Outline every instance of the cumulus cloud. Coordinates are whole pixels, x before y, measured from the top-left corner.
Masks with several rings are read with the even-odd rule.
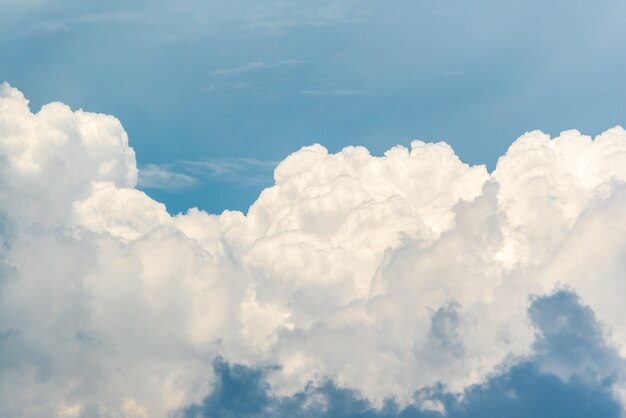
[[[53,103],[33,114],[21,92],[5,84],[0,88],[0,371],[0,415],[16,417],[166,417],[191,405],[202,405],[212,387],[218,391],[231,364],[241,364],[248,380],[262,386],[255,393],[268,399],[290,399],[308,391],[319,398],[326,388],[379,412],[392,400],[396,408],[445,409],[453,415],[457,404],[423,394],[434,388],[459,399],[502,394],[528,377],[576,394],[580,384],[600,396],[623,398],[625,384],[621,366],[626,350],[624,263],[626,248],[626,131],[617,126],[594,138],[570,130],[553,139],[537,130],[517,139],[490,174],[485,167],[464,165],[447,144],[415,141],[408,147],[396,146],[377,158],[361,147],[349,147],[333,155],[320,145],[308,146],[290,155],[274,169],[274,185],[264,190],[246,214],[228,210],[218,216],[196,209],[174,217],[137,187],[135,155],[118,120]],[[558,295],[544,302],[558,288],[573,289],[580,299]],[[567,347],[577,348],[572,355],[558,356]],[[271,370],[260,377],[253,370]]]
[[[543,364],[553,361],[565,362],[574,367],[592,362],[595,366],[616,359],[616,354],[606,343],[599,332],[592,311],[581,305],[575,294],[569,291],[559,291],[554,294],[534,300],[528,311],[537,330],[536,353],[531,357],[498,374],[489,377],[485,383],[471,386],[465,390],[462,397],[448,392],[441,386],[428,387],[415,393],[413,403],[402,407],[390,399],[379,410],[352,390],[337,387],[331,380],[318,386],[308,385],[301,391],[290,397],[272,397],[270,385],[265,380],[271,369],[256,369],[240,365],[231,365],[218,358],[214,363],[216,380],[209,394],[201,403],[187,407],[180,416],[187,418],[200,418],[220,416],[239,417],[271,417],[275,418],[308,417],[346,418],[351,417],[390,418],[435,418],[534,417],[538,418],[573,417],[622,417],[620,404],[611,389],[612,379],[617,369],[606,370],[602,367],[584,368],[565,379],[544,369]],[[599,377],[591,382],[588,376]]]
[[[89,197],[92,182],[110,182],[117,187],[134,187],[137,179],[134,151],[128,145],[128,138],[119,121],[111,116],[90,113],[79,110],[75,112],[62,103],[52,103],[44,106],[35,114],[30,112],[27,101],[20,92],[5,84],[0,87],[0,123],[2,135],[0,146],[1,174],[0,204],[4,213],[13,220],[20,223],[41,223],[49,225],[65,225],[71,216],[71,207],[74,202]]]

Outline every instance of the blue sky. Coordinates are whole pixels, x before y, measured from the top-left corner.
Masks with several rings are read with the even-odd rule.
[[[626,121],[623,103],[626,86],[623,70],[626,64],[626,5],[620,1],[503,2],[326,0],[317,2],[293,1],[111,1],[34,0],[22,2],[1,1],[0,26],[0,78],[23,90],[34,110],[51,101],[61,101],[77,108],[116,115],[122,122],[137,153],[139,165],[184,175],[151,178],[143,187],[173,213],[195,206],[214,212],[230,209],[247,210],[262,188],[271,184],[273,165],[301,147],[318,141],[334,153],[347,145],[363,145],[376,155],[396,144],[407,144],[414,139],[449,142],[465,163],[485,163],[490,169],[515,138],[529,130],[538,129],[554,134],[573,127],[591,135]]]

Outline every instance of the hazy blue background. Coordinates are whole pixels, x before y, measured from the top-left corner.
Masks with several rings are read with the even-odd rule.
[[[347,145],[364,145],[377,155],[397,143],[407,144],[414,139],[449,142],[466,163],[486,163],[490,169],[516,136],[537,128],[553,134],[572,127],[593,135],[617,124],[626,124],[626,1],[406,1],[278,1],[83,1],[0,1],[0,78],[23,90],[35,110],[49,101],[62,101],[76,108],[113,114],[123,122],[145,174],[142,186],[150,195],[166,203],[172,213],[196,206],[218,213],[226,208],[246,210],[262,188],[270,184],[273,164],[304,145],[320,142],[334,152]]]

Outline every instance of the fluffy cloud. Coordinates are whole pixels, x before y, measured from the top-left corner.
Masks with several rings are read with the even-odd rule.
[[[255,369],[240,365],[231,365],[218,358],[214,364],[216,379],[211,392],[200,404],[190,406],[180,415],[186,418],[227,417],[266,417],[285,418],[290,417],[367,418],[436,418],[533,417],[537,418],[576,417],[621,417],[621,408],[611,389],[612,380],[621,363],[612,349],[608,347],[597,329],[597,323],[590,309],[581,305],[574,293],[567,291],[560,291],[552,295],[534,300],[528,311],[537,330],[534,355],[500,374],[489,377],[485,383],[468,387],[461,397],[448,392],[442,386],[433,386],[415,393],[415,403],[402,407],[390,399],[379,410],[352,390],[339,388],[330,380],[318,386],[309,385],[292,397],[274,397],[265,379],[271,370]],[[565,378],[545,369],[544,365],[554,361],[578,368],[577,372]],[[603,367],[610,364],[614,367],[610,369]]]
[[[0,143],[1,174],[0,203],[3,212],[15,222],[30,224],[38,223],[51,226],[64,225],[70,223],[71,207],[73,202],[89,197],[92,182],[107,181],[118,187],[134,187],[137,179],[134,151],[128,145],[128,138],[119,121],[115,117],[79,111],[73,112],[66,104],[54,103],[43,106],[37,114],[32,114],[22,93],[4,83],[0,88],[0,123],[2,139]]]
[[[226,369],[212,366],[216,356],[251,369],[271,367],[265,378],[272,397],[285,398],[330,381],[378,409],[391,399],[400,407],[455,408],[452,404],[414,395],[438,386],[448,394],[464,394],[506,372],[546,373],[566,385],[577,375],[591,386],[615,369],[612,389],[618,396],[626,387],[620,365],[626,352],[626,327],[622,325],[626,242],[626,132],[618,126],[593,139],[571,130],[554,139],[540,132],[530,132],[515,141],[490,174],[484,167],[464,165],[446,143],[429,144],[414,140],[409,149],[398,145],[377,158],[361,147],[349,147],[334,155],[319,145],[308,146],[286,158],[275,170],[275,185],[263,191],[246,214],[228,211],[216,216],[196,209],[171,217],[163,205],[135,188],[138,168],[123,128],[114,117],[73,110],[54,102],[33,114],[21,92],[5,84],[0,89],[0,227],[0,415],[16,417],[164,417],[202,400]],[[547,321],[561,312],[535,300],[560,288],[572,288],[597,319],[585,321],[568,316],[553,330]],[[606,339],[606,349],[559,359],[558,332],[566,333],[582,350]],[[570,312],[577,305],[564,298],[562,308]],[[522,366],[543,353],[530,370]]]

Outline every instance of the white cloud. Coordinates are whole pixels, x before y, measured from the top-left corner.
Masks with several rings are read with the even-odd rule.
[[[128,145],[128,138],[119,121],[112,116],[89,113],[81,110],[74,112],[65,104],[53,103],[43,106],[39,112],[33,115],[28,108],[28,103],[20,92],[3,83],[0,87],[0,124],[2,128],[2,141],[0,145],[2,187],[0,191],[0,206],[8,216],[18,222],[35,222],[51,225],[64,225],[69,219],[72,202],[89,197],[92,181],[109,181],[119,187],[135,187],[137,176],[134,151]]]
[[[77,414],[163,417],[207,393],[214,356],[249,365],[274,364],[282,366],[268,377],[277,393],[292,393],[325,376],[377,403],[390,396],[407,403],[415,390],[439,382],[457,392],[532,353],[535,331],[526,315],[530,296],[550,293],[557,286],[571,286],[594,311],[622,356],[626,354],[623,295],[624,257],[626,250],[626,131],[617,126],[594,139],[569,130],[553,140],[541,132],[530,132],[515,141],[490,175],[484,167],[464,165],[446,143],[428,144],[415,140],[408,149],[398,145],[377,158],[361,147],[349,147],[334,155],[318,144],[294,152],[275,168],[275,185],[264,190],[246,215],[230,211],[215,216],[196,209],[172,218],[160,204],[135,188],[137,176],[134,154],[117,119],[52,104],[33,115],[21,93],[5,84],[0,89],[0,206],[3,243],[0,256],[0,416],[49,417]]]

